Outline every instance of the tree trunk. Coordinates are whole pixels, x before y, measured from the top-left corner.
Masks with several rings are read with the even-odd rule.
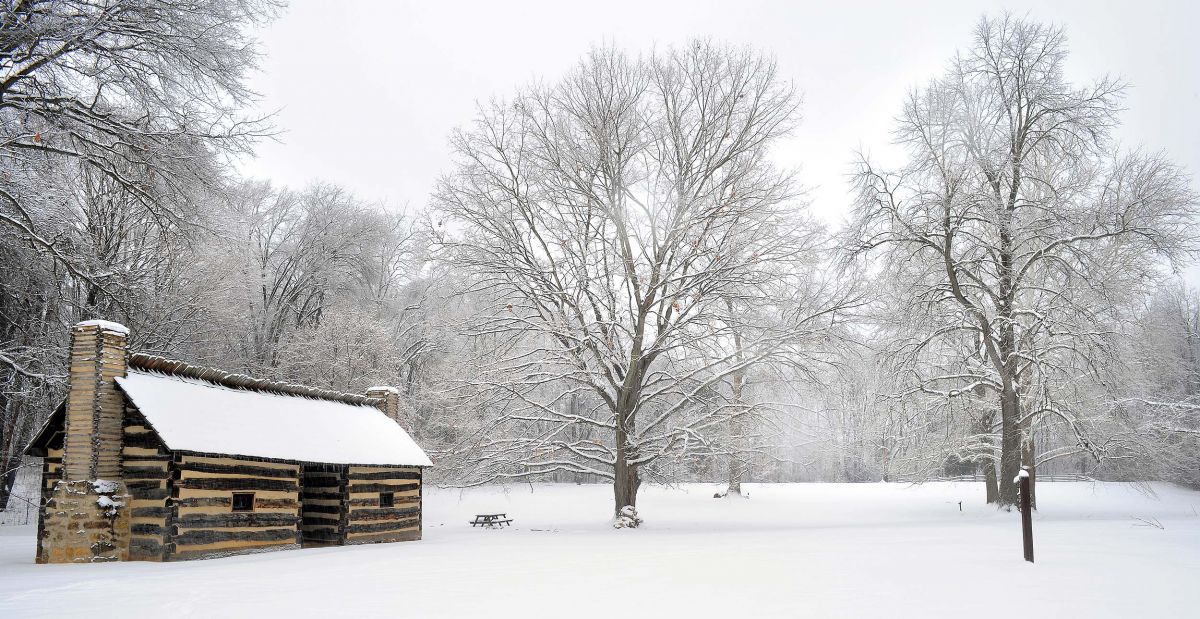
[[[729,475],[728,486],[726,496],[742,496],[742,491],[741,486],[744,473],[744,463],[739,455],[735,454],[731,457],[729,464]]]
[[[5,469],[4,474],[0,476],[0,512],[5,511],[7,507],[16,476],[16,471]],[[1,466],[10,466],[7,462],[0,465]]]
[[[739,456],[735,455],[731,459],[729,465],[729,478],[726,496],[742,496],[741,484],[744,473],[744,464]]]
[[[890,469],[890,449],[885,444],[880,450],[880,468],[882,481],[886,483],[890,481],[890,477],[889,473]]]
[[[734,416],[730,421],[731,441],[734,447],[734,452],[729,459],[729,478],[726,496],[742,496],[741,486],[745,472],[744,454],[748,451],[746,444],[744,423],[740,415],[744,413],[741,408],[744,379],[743,372],[739,371],[732,376],[732,386],[735,405],[739,407]]]
[[[989,460],[983,463],[984,470],[986,499],[986,504],[993,504],[999,502],[999,491],[995,463]]]
[[[999,492],[995,458],[995,446],[991,436],[994,426],[995,417],[994,411],[988,410],[980,417],[976,432],[987,438],[981,439],[988,445],[982,453],[983,458],[980,464],[984,472],[985,491],[987,504],[995,504],[999,499]],[[982,389],[979,390],[982,396]]]
[[[617,417],[616,430],[616,460],[614,464],[614,517],[619,516],[621,509],[625,506],[636,506],[637,495],[641,482],[638,471],[637,464],[629,462],[632,457],[626,425],[629,421],[627,415],[621,414]]]
[[[637,465],[629,462],[629,455],[627,447],[627,437],[624,429],[618,426],[617,433],[617,455],[614,473],[614,517],[620,514],[621,509],[625,506],[636,506],[637,495],[641,482],[638,472]]]
[[[19,413],[17,408],[9,398],[0,393],[0,402],[3,406],[0,410],[0,512],[5,510],[16,479],[17,468],[20,464],[22,455],[16,443],[17,417]]]
[[[745,369],[739,369],[732,374],[731,383],[732,395],[736,409],[733,417],[730,421],[730,428],[731,440],[734,450],[729,462],[729,480],[726,496],[742,496],[741,486],[746,468],[743,457],[749,451],[745,434],[745,425],[741,416],[744,412],[743,403],[743,393],[745,382]],[[740,366],[744,361],[744,353],[742,336],[735,326],[732,330],[735,347],[735,360]],[[731,300],[726,299],[726,305],[731,315],[735,311]]]
[[[1018,503],[1018,487],[1013,482],[1020,470],[1022,451],[1022,434],[1019,422],[1019,404],[1017,394],[1010,381],[1005,380],[1001,396],[1001,450],[999,480],[998,507],[1010,507]]]

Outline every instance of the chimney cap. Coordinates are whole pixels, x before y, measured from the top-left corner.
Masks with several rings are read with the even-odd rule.
[[[394,394],[399,394],[400,392],[397,388],[390,386],[376,386],[370,387],[367,391],[367,393],[377,392],[381,391]]]
[[[125,335],[129,335],[129,329],[122,324],[110,321],[97,319],[95,320],[88,320],[77,323],[74,327],[90,327],[94,326],[107,331],[118,333]]]

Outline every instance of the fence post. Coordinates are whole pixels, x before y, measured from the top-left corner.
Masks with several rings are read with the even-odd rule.
[[[1022,528],[1024,559],[1029,562],[1034,562],[1034,557],[1032,527],[1032,511],[1030,503],[1030,475],[1027,467],[1023,467],[1013,482],[1020,485],[1020,509],[1022,517]]]

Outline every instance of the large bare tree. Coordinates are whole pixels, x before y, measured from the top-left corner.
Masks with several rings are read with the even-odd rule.
[[[898,120],[897,139],[908,151],[908,165],[889,173],[863,158],[857,176],[860,193],[849,241],[857,256],[877,249],[886,253],[885,275],[908,282],[904,311],[920,317],[925,329],[908,343],[915,358],[930,350],[940,357],[917,378],[923,390],[945,397],[973,397],[981,390],[995,397],[1000,442],[999,504],[1010,505],[1017,500],[1013,479],[1022,463],[1034,464],[1033,426],[1045,422],[1069,437],[1070,445],[1103,457],[1063,388],[1112,353],[1112,310],[1144,290],[1163,263],[1191,255],[1196,246],[1196,203],[1185,175],[1161,154],[1119,151],[1111,142],[1125,86],[1109,77],[1079,88],[1062,74],[1068,49],[1062,29],[1008,16],[980,21],[971,47],[954,58],[948,73],[911,93]]]
[[[754,364],[816,357],[829,328],[855,298],[836,284],[816,277],[826,238],[803,214],[793,176],[770,165],[767,152],[795,123],[798,100],[791,86],[779,78],[773,60],[752,52],[699,41],[640,59],[610,48],[596,49],[562,80],[484,107],[472,125],[452,138],[458,162],[436,192],[443,252],[474,277],[470,294],[491,304],[467,326],[485,361],[464,387],[476,390],[483,417],[477,443],[476,480],[571,471],[613,480],[615,510],[633,504],[645,475],[668,475],[667,461],[682,454],[730,453],[723,440],[731,423],[760,411],[719,388]]]

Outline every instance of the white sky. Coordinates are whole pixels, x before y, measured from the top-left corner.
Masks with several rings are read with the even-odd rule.
[[[473,119],[476,102],[506,96],[534,79],[556,80],[594,44],[609,42],[637,52],[703,35],[736,44],[748,44],[777,55],[782,73],[804,93],[801,128],[778,152],[781,164],[800,167],[815,213],[834,226],[846,215],[850,196],[845,180],[855,148],[884,152],[905,91],[940,73],[956,50],[968,46],[977,19],[1006,10],[1066,26],[1071,49],[1067,78],[1081,84],[1108,72],[1131,83],[1120,139],[1127,145],[1165,151],[1195,176],[1200,173],[1200,45],[1196,42],[1200,2],[986,2],[975,0],[924,2],[617,2],[436,2],[295,0],[284,15],[259,35],[267,56],[251,85],[263,95],[261,110],[277,112],[280,142],[261,144],[256,159],[243,162],[243,174],[297,187],[319,179],[343,185],[360,196],[396,208],[424,208],[437,177],[449,167],[448,133]]]

